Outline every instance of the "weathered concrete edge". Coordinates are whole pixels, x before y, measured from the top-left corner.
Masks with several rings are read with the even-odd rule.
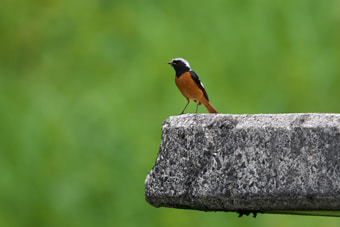
[[[229,121],[237,119],[234,129],[239,129],[256,128],[260,129],[283,128],[288,131],[293,129],[302,125],[304,129],[321,129],[319,128],[334,130],[334,128],[339,131],[340,115],[338,114],[282,114],[268,115],[264,114],[256,115],[224,115],[219,114],[215,115],[186,115],[171,117],[165,121],[164,121],[162,129],[174,127],[184,129],[189,127],[194,130],[200,130],[206,127],[211,127],[215,121],[227,117]],[[236,211],[241,209],[250,210],[266,211],[265,207],[261,207],[256,202],[256,207],[252,206],[239,206],[234,207],[226,202],[228,208],[225,207],[217,209],[204,204],[207,201],[211,199],[208,194],[201,202],[202,196],[192,195],[188,197],[184,194],[180,195],[179,197],[166,195],[158,192],[148,191],[150,176],[152,172],[150,171],[145,182],[146,189],[145,193],[146,199],[149,203],[157,207],[162,206],[189,209],[195,209],[209,211],[217,211],[221,210],[226,211]],[[340,209],[340,202],[338,193],[337,192],[334,198],[334,194],[329,197],[325,197],[325,193],[319,197],[314,195],[309,195],[308,198],[303,198],[304,210],[311,208],[311,210],[318,210],[322,209],[327,210],[328,205],[332,203],[332,210],[336,210]],[[290,197],[282,198],[276,198],[276,202],[287,205],[287,202]],[[293,202],[289,206],[277,207],[279,209],[286,209],[295,210],[291,205],[292,204],[294,205],[295,198],[293,198]],[[175,199],[183,200],[180,204],[173,203]],[[255,199],[259,199],[257,198],[248,197],[248,203]],[[240,204],[245,202],[244,198],[235,198],[241,200]],[[274,211],[276,208],[272,207],[267,211]],[[192,200],[196,200],[196,205],[191,204]]]

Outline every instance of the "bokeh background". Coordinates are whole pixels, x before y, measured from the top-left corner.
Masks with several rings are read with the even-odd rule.
[[[236,213],[204,212],[151,207],[144,199],[144,180],[155,161],[160,144],[161,124],[168,116],[179,114],[186,102],[176,87],[174,81],[174,70],[166,63],[174,57],[186,58],[204,83],[212,103],[221,113],[243,114],[309,112],[340,112],[340,0],[283,0],[279,1],[261,0],[158,1],[154,0],[2,0],[0,10],[0,226],[217,226],[340,226],[340,219],[335,218],[261,214],[256,219],[249,217],[238,218]],[[187,111],[194,112],[195,106],[192,102]],[[202,106],[198,112],[207,113]]]

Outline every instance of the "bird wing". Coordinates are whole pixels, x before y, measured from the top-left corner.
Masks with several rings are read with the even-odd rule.
[[[207,94],[204,88],[204,87],[203,83],[202,83],[197,75],[194,71],[190,71],[190,74],[192,78],[200,89],[202,90],[205,97],[209,102],[209,99]]]

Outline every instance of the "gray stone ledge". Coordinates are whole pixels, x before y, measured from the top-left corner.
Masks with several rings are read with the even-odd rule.
[[[161,144],[156,162],[145,180],[145,200],[155,207],[168,207],[212,211],[225,211],[279,213],[291,213],[298,212],[314,214],[330,211],[334,216],[338,216],[340,209],[340,114],[307,114],[268,114],[246,115],[212,114],[188,114],[177,116],[172,116],[163,122]]]

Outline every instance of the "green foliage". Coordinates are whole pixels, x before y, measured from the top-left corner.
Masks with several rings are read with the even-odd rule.
[[[235,213],[212,213],[151,207],[144,199],[144,179],[154,163],[159,148],[161,123],[169,116],[179,114],[186,102],[174,85],[174,70],[166,63],[173,57],[185,57],[203,81],[212,103],[222,113],[339,112],[340,80],[340,5],[339,1],[296,0],[274,1],[269,0],[185,1],[121,1],[97,0],[81,1],[51,0],[47,1],[33,0],[2,0],[0,11],[0,226],[284,226],[338,226],[340,221],[334,218],[275,215],[260,215],[255,219],[248,217],[239,219]],[[196,106],[192,103],[187,110],[193,112]],[[207,112],[201,106],[199,112]]]

